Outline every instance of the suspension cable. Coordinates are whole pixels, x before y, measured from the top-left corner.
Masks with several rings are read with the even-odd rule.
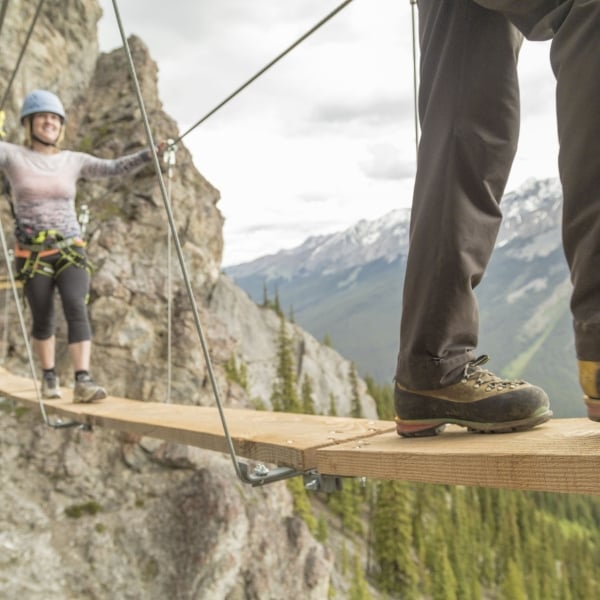
[[[413,93],[414,115],[414,126],[415,136],[416,154],[418,158],[419,138],[420,133],[419,131],[418,96],[418,71],[417,48],[416,17],[415,7],[417,4],[418,0],[410,0],[411,8],[412,34],[412,45],[413,67]]]
[[[346,0],[322,19],[315,25],[277,56],[219,103],[199,120],[176,139],[174,141],[175,144],[180,141],[220,109],[273,66],[280,60],[332,18],[353,1],[351,0]]]
[[[188,298],[190,302],[195,326],[201,345],[212,389],[219,413],[228,449],[236,474],[240,480],[257,485],[294,476],[298,474],[295,470],[285,467],[280,467],[269,473],[260,474],[254,477],[247,473],[247,466],[238,460],[228,427],[220,394],[208,348],[200,320],[198,307],[193,292],[180,241],[168,197],[149,122],[129,44],[124,31],[118,7],[117,0],[112,0],[115,15],[121,37],[141,114],[148,143],[152,152],[153,161],[168,221],[170,227]]]
[[[3,109],[17,72],[32,34],[34,27],[39,16],[44,0],[40,0],[30,26],[15,67],[12,74],[0,103],[0,112]]]
[[[157,156],[155,143],[152,134],[147,114],[129,44],[125,34],[118,7],[117,0],[112,0],[113,8],[120,33],[134,87],[135,92],[140,109],[148,144],[151,149],[154,166],[157,175],[164,206],[166,211],[169,227],[171,232],[189,300],[191,304],[195,327],[201,343],[213,392],[219,408],[231,455],[235,456],[233,445],[229,436],[222,409],[220,395],[212,367],[212,362],[210,358],[199,316],[199,312],[192,288],[175,223],[159,161]],[[235,466],[237,471],[239,468],[236,461]]]
[[[8,5],[9,0],[3,0],[3,2],[2,6],[0,10],[0,32],[1,32],[3,25]]]
[[[167,227],[167,330],[167,381],[166,402],[170,404],[172,393],[172,318],[173,312],[172,291],[173,287],[172,282],[173,278],[172,271],[172,235],[170,227]],[[167,178],[168,182],[167,193],[167,201],[172,208],[172,189],[173,169],[176,163],[176,154],[177,147],[170,138],[167,142],[167,148],[164,153],[163,159],[167,167]]]

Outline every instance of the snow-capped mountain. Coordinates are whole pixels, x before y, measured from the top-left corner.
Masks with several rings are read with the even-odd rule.
[[[390,212],[373,221],[362,220],[343,231],[327,235],[311,236],[296,248],[280,251],[275,254],[264,256],[249,262],[227,268],[226,272],[238,283],[248,277],[262,276],[264,280],[285,279],[307,276],[315,273],[328,274],[362,266],[380,260],[390,263],[407,253],[408,246],[410,209],[399,209]],[[541,231],[554,228],[560,217],[560,208],[562,200],[561,189],[558,180],[529,180],[516,191],[506,195],[502,201],[503,223],[498,239],[498,246],[504,246],[514,238],[538,236]],[[556,242],[560,245],[560,237]]]
[[[300,246],[227,269],[228,275],[258,303],[264,301],[265,290],[270,300],[276,296],[285,313],[293,312],[296,321],[319,339],[328,338],[334,347],[357,364],[359,371],[382,383],[391,382],[394,372],[398,343],[402,283],[408,246],[409,211],[397,209],[374,221],[362,221],[340,233],[309,238]],[[562,192],[558,180],[529,180],[516,191],[506,194],[501,204],[503,219],[495,251],[483,281],[476,290],[481,310],[480,352],[492,356],[490,368],[511,377],[521,377],[543,385],[554,399],[555,412],[561,416],[576,416],[584,413],[576,378],[569,303],[571,287],[561,243]]]

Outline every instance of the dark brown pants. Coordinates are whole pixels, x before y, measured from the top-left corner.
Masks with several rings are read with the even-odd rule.
[[[478,339],[478,309],[473,290],[482,278],[493,249],[501,219],[500,204],[516,149],[520,121],[517,61],[523,35],[531,39],[552,39],[550,59],[557,82],[557,118],[560,147],[559,170],[564,194],[563,243],[574,287],[571,306],[573,316],[577,357],[583,360],[600,360],[600,0],[419,0],[421,63],[419,107],[422,128],[411,220],[411,233],[403,300],[397,380],[414,390],[447,386],[473,357]]]

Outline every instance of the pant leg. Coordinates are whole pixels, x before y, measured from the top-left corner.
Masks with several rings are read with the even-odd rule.
[[[557,80],[557,116],[560,147],[559,156],[559,167],[564,199],[563,216],[563,243],[573,285],[571,304],[574,326],[576,354],[579,360],[600,361],[600,0],[574,0],[553,38],[551,48],[551,61]]]
[[[32,315],[32,337],[39,340],[46,340],[54,335],[55,324],[54,317],[54,293],[55,287],[53,277],[42,274],[36,274],[24,283],[24,293],[27,299]],[[19,271],[21,269],[25,259],[17,259],[16,267]]]
[[[415,390],[446,386],[473,356],[477,344],[479,320],[477,303],[473,290],[482,278],[494,246],[501,219],[499,205],[516,151],[519,123],[519,94],[516,68],[522,35],[503,15],[481,7],[470,0],[419,0],[419,13],[421,54],[419,104],[422,133],[419,150],[411,219],[409,251],[404,285],[399,354],[396,375],[399,382]]]
[[[87,305],[87,298],[89,291],[90,277],[88,271],[72,264],[62,271],[56,278],[56,284],[61,298],[65,319],[67,323],[68,344],[91,340],[91,328],[89,320]]]
[[[559,167],[564,199],[563,218],[563,244],[573,283],[573,292],[571,301],[577,358],[581,360],[600,361],[600,74],[600,0],[475,0],[480,4],[501,12],[515,24],[531,39],[551,39],[551,62],[557,81],[557,119],[560,148]]]

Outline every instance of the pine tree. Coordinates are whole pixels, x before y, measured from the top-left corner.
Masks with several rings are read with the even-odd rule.
[[[385,385],[381,386],[377,384],[371,376],[366,376],[365,381],[369,395],[375,400],[376,408],[379,419],[386,420],[394,420],[395,412],[393,396],[393,388],[389,385]]]
[[[312,534],[316,534],[318,530],[318,523],[313,513],[303,481],[302,477],[293,477],[286,480],[288,490],[289,490],[292,496],[294,508],[294,512],[298,517],[302,518],[307,525]]]
[[[309,376],[305,374],[303,380],[301,391],[301,400],[302,412],[305,414],[315,414],[315,404],[314,400],[312,380]]]
[[[351,584],[348,596],[349,600],[371,600],[372,597],[368,590],[359,556],[355,556],[354,558]]]
[[[329,406],[328,415],[331,416],[337,416],[337,409],[335,399],[333,393],[330,393],[329,398]]]
[[[327,498],[327,504],[333,513],[339,516],[341,520],[342,527],[345,531],[359,534],[363,533],[364,526],[361,517],[361,511],[363,500],[360,485],[356,479],[351,479],[346,482],[341,490],[330,493]]]
[[[524,579],[521,571],[514,560],[510,559],[508,562],[506,576],[503,582],[501,589],[502,598],[506,600],[527,600]]]
[[[280,301],[279,294],[277,286],[275,289],[275,297],[273,303],[273,309],[276,313],[278,315],[283,318],[283,313]]]
[[[392,481],[383,481],[377,487],[377,493],[372,520],[374,553],[378,568],[378,582],[381,589],[386,592],[400,597],[407,600],[417,598],[417,571],[412,552],[413,543],[412,534],[412,513],[410,493],[408,485],[404,482]]]
[[[358,387],[358,378],[354,362],[351,363],[349,378],[350,376],[351,394],[351,399],[350,416],[354,418],[362,418],[363,416],[362,407],[360,401],[360,397]]]
[[[293,412],[300,412],[300,402],[297,391],[296,372],[295,364],[291,341],[287,336],[286,329],[285,319],[280,316],[280,329],[277,344],[278,344],[277,361],[276,378],[272,386],[271,401],[274,411]]]
[[[457,582],[449,560],[446,543],[442,540],[440,540],[437,550],[436,568],[432,572],[432,600],[459,600],[457,594]]]

